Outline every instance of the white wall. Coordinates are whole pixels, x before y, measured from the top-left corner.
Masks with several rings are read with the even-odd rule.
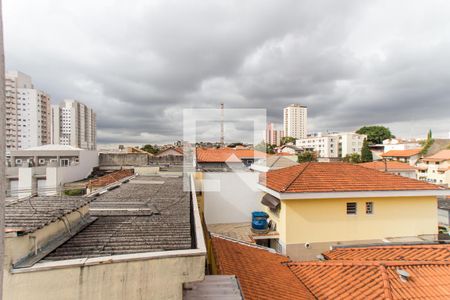
[[[450,222],[449,211],[442,209],[438,209],[438,219],[439,225],[450,226]]]
[[[47,177],[46,185],[47,189],[50,189],[58,187],[65,183],[76,181],[86,178],[92,171],[94,167],[98,166],[98,151],[93,151],[84,150],[80,151],[79,158],[79,164],[77,165],[66,167],[47,167],[46,172],[46,179]]]
[[[203,175],[204,207],[205,219],[207,224],[232,223],[247,222],[251,222],[251,212],[264,210],[261,203],[261,193],[256,189],[259,173],[257,172],[206,172]]]

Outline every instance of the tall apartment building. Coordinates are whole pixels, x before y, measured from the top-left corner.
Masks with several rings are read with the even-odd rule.
[[[265,143],[268,144],[273,145],[280,146],[281,142],[281,138],[284,137],[284,132],[281,130],[276,130],[273,123],[269,123],[266,127],[265,138]]]
[[[50,98],[48,94],[44,92],[34,88],[31,77],[18,71],[8,71],[5,75],[6,116],[6,148],[7,152],[13,150],[30,148],[50,143],[50,121],[51,115]]]
[[[349,132],[342,132],[338,133],[325,134],[319,133],[311,135],[304,139],[298,139],[295,144],[299,147],[309,149],[307,148],[313,149],[316,151],[319,157],[328,158],[333,158],[344,157],[349,154],[356,153],[361,154],[362,147],[364,139],[368,136]]]
[[[70,145],[71,146],[83,149],[94,150],[96,149],[96,115],[94,111],[85,105],[75,100],[64,100],[64,102],[59,105],[52,105],[52,129],[51,133],[52,140],[52,144]]]
[[[307,137],[307,107],[302,105],[296,104],[292,104],[285,108],[284,109],[284,132],[285,136],[292,137],[298,139],[302,139]]]

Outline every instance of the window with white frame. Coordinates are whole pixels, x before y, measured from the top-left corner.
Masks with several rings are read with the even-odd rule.
[[[347,202],[346,205],[346,209],[347,215],[356,215],[357,213],[357,203],[355,202]]]

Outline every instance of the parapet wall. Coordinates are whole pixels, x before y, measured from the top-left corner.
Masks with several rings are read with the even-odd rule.
[[[144,153],[99,153],[99,167],[129,166],[139,167],[142,166],[146,166],[156,164],[183,164],[183,156],[172,156],[172,155],[161,157],[157,157]]]

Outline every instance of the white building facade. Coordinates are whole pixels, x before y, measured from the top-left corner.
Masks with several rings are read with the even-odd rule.
[[[361,154],[362,145],[364,140],[367,136],[350,132],[342,132],[340,133],[325,134],[319,133],[308,137],[304,139],[298,139],[296,142],[297,147],[300,147],[304,149],[313,149],[318,155],[318,157],[325,158],[333,158],[344,157],[350,154],[355,153]]]
[[[8,153],[12,150],[23,149],[48,144],[50,143],[50,125],[51,113],[50,98],[48,94],[44,92],[34,88],[31,77],[18,71],[8,71],[5,75],[6,114],[6,149]]]
[[[284,132],[285,136],[289,137],[293,137],[297,139],[303,139],[307,137],[307,107],[302,105],[296,104],[292,104],[285,108],[283,112],[284,122]]]
[[[52,139],[52,144],[66,145],[83,149],[94,150],[96,149],[96,114],[92,109],[81,103],[75,100],[64,100],[63,104],[52,106],[52,119],[51,123],[52,127],[51,134]]]

